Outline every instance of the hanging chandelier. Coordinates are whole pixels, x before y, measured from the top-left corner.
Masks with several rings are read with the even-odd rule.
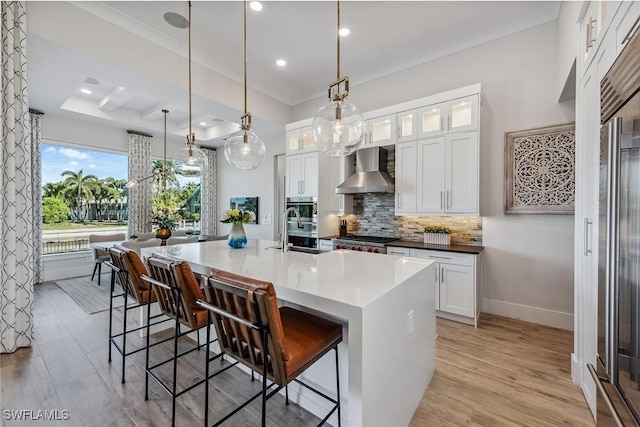
[[[224,150],[225,157],[230,164],[236,168],[246,170],[250,170],[255,169],[263,163],[266,153],[266,149],[263,142],[251,129],[251,113],[247,111],[247,0],[243,2],[244,9],[243,13],[244,23],[244,114],[241,118],[241,129],[228,137],[225,143]]]
[[[204,152],[195,145],[196,140],[195,135],[192,131],[192,60],[191,33],[192,23],[191,0],[188,3],[189,8],[188,27],[188,45],[189,49],[188,56],[188,90],[189,94],[188,103],[188,110],[189,132],[186,138],[186,145],[175,152],[174,163],[175,173],[187,177],[199,177],[208,164],[207,157]]]
[[[337,1],[337,66],[336,81],[330,84],[328,92],[329,104],[319,109],[312,121],[313,135],[314,142],[320,150],[330,156],[336,157],[349,155],[355,151],[363,141],[365,133],[365,123],[363,117],[356,107],[346,101],[349,91],[349,76],[340,77],[340,1]]]

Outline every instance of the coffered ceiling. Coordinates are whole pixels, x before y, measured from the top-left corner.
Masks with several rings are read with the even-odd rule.
[[[171,26],[163,17],[168,12],[188,16],[187,2],[155,1],[122,1],[118,2],[28,2],[30,98],[32,106],[53,114],[66,114],[116,125],[155,130],[162,128],[162,108],[171,110],[169,132],[179,135],[188,127],[186,80],[187,30]],[[353,85],[374,79],[556,19],[561,3],[543,1],[521,2],[343,1],[342,6],[342,26],[350,29],[350,35],[341,38],[342,60],[341,74],[349,75]],[[248,11],[248,75],[250,98],[258,129],[275,132],[287,121],[290,107],[324,95],[328,84],[336,78],[336,3],[332,1],[265,1],[261,11]],[[195,1],[193,5],[192,39],[194,62],[201,70],[194,69],[194,109],[192,125],[197,128],[199,140],[214,146],[220,145],[223,137],[236,130],[242,104],[242,1]],[[128,53],[141,38],[149,46],[163,49],[181,64],[176,70],[159,62],[156,70],[149,71],[137,62],[145,59]],[[91,46],[92,31],[101,31],[102,39]],[[278,59],[286,60],[286,67],[275,65]]]

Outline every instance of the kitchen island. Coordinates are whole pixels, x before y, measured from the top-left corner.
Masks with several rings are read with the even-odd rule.
[[[188,261],[195,273],[206,274],[215,268],[258,279],[272,282],[282,303],[342,322],[344,339],[339,346],[343,426],[396,426],[408,424],[435,370],[435,271],[431,261],[343,250],[332,251],[316,255],[291,251],[285,253],[273,248],[277,242],[250,239],[246,248],[229,249],[226,240],[142,249],[143,257],[158,253]],[[335,368],[332,356],[326,356],[301,375],[302,380],[335,397]],[[290,395],[296,403],[322,418],[327,411],[324,400],[292,383],[290,387]],[[337,426],[336,413],[329,422]]]

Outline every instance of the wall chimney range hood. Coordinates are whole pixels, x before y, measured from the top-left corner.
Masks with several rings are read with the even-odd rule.
[[[394,179],[387,173],[387,150],[380,147],[360,149],[356,151],[356,173],[348,178],[335,189],[336,194],[386,193],[395,193]]]

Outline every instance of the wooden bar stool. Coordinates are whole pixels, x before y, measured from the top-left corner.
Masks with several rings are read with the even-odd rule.
[[[324,424],[337,409],[338,425],[341,423],[338,345],[342,340],[342,325],[318,316],[289,307],[278,308],[275,288],[271,283],[245,277],[219,270],[213,270],[211,275],[207,276],[205,289],[206,301],[197,301],[198,305],[211,311],[218,339],[223,352],[263,376],[262,391],[216,422],[214,426],[220,425],[256,398],[262,395],[262,426],[266,426],[266,401],[291,381],[295,381],[335,404],[320,424]],[[336,400],[295,378],[332,349],[335,349],[336,377]],[[206,405],[208,407],[208,380],[205,393]],[[278,386],[267,394],[268,389],[274,385]],[[267,387],[267,379],[272,383]],[[205,426],[208,422],[205,413]]]
[[[193,331],[198,335],[199,329],[209,326],[211,322],[209,311],[197,305],[196,301],[205,297],[192,270],[187,262],[155,254],[147,260],[149,275],[142,278],[152,284],[160,308],[163,314],[175,321],[173,357],[149,367],[149,353],[147,349],[146,360],[145,399],[148,400],[149,377],[153,378],[172,399],[172,425],[175,426],[175,420],[176,398],[203,383],[207,382],[206,379],[214,376],[234,366],[235,363],[227,366],[209,375],[209,362],[223,357],[223,353],[209,357],[209,349],[211,342],[210,333],[207,333],[206,375],[180,391],[177,390],[177,366],[178,358],[201,348],[204,344],[200,345],[199,339],[196,347],[180,353],[178,349],[179,338]],[[167,385],[153,370],[169,362],[173,362],[173,379],[171,385]],[[187,327],[187,331],[181,332],[181,325]],[[149,332],[147,328],[147,343],[149,340]],[[205,407],[205,418],[207,411]]]
[[[109,314],[109,338],[108,361],[112,362],[112,346],[116,348],[122,356],[122,383],[125,383],[125,362],[126,356],[145,350],[145,346],[127,352],[127,334],[146,329],[146,325],[127,330],[127,313],[131,310],[146,306],[148,312],[151,307],[151,303],[156,302],[156,297],[149,283],[142,279],[141,276],[148,274],[146,267],[135,251],[122,247],[114,247],[109,249],[110,261],[103,262],[112,269]],[[121,333],[113,334],[113,300],[120,297],[124,297],[123,318],[123,328]],[[163,316],[159,314],[148,318],[147,322],[153,321],[152,326],[171,320],[167,319],[156,320]],[[115,287],[116,277],[121,285],[123,292],[115,295]],[[129,306],[129,297],[135,299],[136,305]],[[117,341],[118,336],[123,338],[121,347]],[[152,344],[153,347],[172,338]]]

